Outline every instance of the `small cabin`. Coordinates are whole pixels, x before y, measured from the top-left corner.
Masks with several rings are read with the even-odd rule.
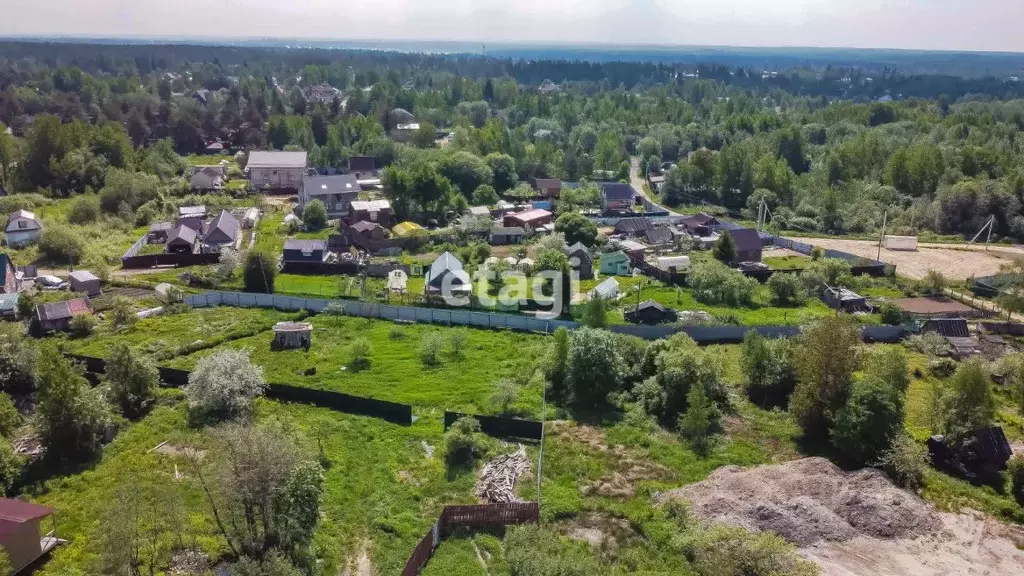
[[[89,271],[79,270],[69,274],[71,290],[75,292],[83,292],[90,296],[95,296],[101,294],[101,282],[99,278]]]
[[[0,545],[8,555],[12,569],[10,574],[16,574],[36,561],[58,545],[66,542],[55,536],[55,526],[52,521],[53,509],[14,499],[0,499]],[[43,525],[47,518],[51,521],[46,523],[54,528],[43,533]]]
[[[279,322],[272,327],[273,339],[271,345],[271,350],[282,350],[303,348],[308,351],[311,343],[311,337],[312,325],[307,322]]]

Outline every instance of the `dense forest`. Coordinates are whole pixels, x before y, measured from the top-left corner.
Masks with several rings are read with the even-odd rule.
[[[660,197],[670,205],[712,205],[733,215],[750,217],[765,199],[780,229],[836,234],[876,232],[886,214],[895,231],[972,235],[993,215],[1000,237],[1024,238],[1024,167],[1020,137],[1024,116],[1022,85],[1011,79],[902,74],[894,70],[872,75],[855,67],[767,71],[721,65],[540,60],[342,50],[0,42],[0,121],[10,130],[0,130],[0,181],[7,190],[61,196],[95,190],[107,212],[142,212],[142,221],[159,213],[161,197],[182,192],[180,155],[195,154],[217,140],[236,150],[295,147],[308,150],[313,167],[344,167],[349,156],[370,155],[385,168],[384,184],[402,217],[441,222],[467,204],[492,202],[530,176],[558,177],[568,181],[589,180],[597,173],[626,178],[630,157],[639,157],[648,174],[670,164]],[[388,131],[411,116],[422,126],[407,144],[393,143]],[[592,187],[564,199],[561,211],[594,201]],[[452,135],[440,146],[435,140],[438,131]]]

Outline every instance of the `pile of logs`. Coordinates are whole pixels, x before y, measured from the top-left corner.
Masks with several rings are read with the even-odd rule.
[[[521,501],[516,496],[514,490],[517,479],[530,469],[530,462],[522,445],[516,453],[498,456],[486,464],[481,473],[476,486],[476,495],[487,503],[508,503]]]

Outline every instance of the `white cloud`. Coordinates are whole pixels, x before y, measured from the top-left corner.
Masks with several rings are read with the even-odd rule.
[[[367,39],[427,39],[442,40],[615,43],[620,44],[703,44],[759,46],[833,46],[1024,51],[1024,36],[1016,30],[1024,18],[1024,2],[1010,0],[469,0],[0,0],[0,35],[172,36],[237,38],[248,37]]]

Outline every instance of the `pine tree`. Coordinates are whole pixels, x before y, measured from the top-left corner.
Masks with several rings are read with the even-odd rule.
[[[678,419],[678,427],[680,432],[690,443],[693,450],[699,454],[706,454],[710,448],[713,434],[718,422],[719,415],[717,409],[708,398],[703,385],[692,385],[687,395],[688,408]]]
[[[729,232],[724,232],[720,237],[714,246],[713,253],[714,258],[727,265],[733,262],[736,258],[736,246],[734,240]]]

